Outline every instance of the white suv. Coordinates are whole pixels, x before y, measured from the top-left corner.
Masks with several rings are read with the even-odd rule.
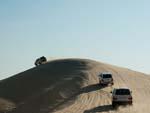
[[[111,92],[112,94],[112,106],[114,107],[118,104],[128,104],[132,105],[132,94],[131,96],[132,93],[130,89],[128,88],[117,88],[119,89],[115,89]]]
[[[101,73],[99,76],[99,84],[102,85],[108,85],[109,84],[113,85],[114,83],[113,82],[113,78],[111,73],[103,72],[105,73]]]

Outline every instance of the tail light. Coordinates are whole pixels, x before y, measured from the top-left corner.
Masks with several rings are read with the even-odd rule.
[[[113,100],[117,100],[117,97],[113,97]]]
[[[132,100],[132,97],[127,98],[130,100]]]

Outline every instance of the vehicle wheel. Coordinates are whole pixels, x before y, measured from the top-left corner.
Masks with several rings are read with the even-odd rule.
[[[99,85],[101,85],[101,81],[99,79]]]
[[[128,104],[132,106],[134,104],[131,102]]]
[[[116,102],[112,102],[112,107],[115,108],[116,108]]]

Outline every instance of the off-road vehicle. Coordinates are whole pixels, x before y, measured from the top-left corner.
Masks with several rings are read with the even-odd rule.
[[[114,84],[112,74],[107,72],[106,72],[99,74],[98,78],[99,76],[99,84],[102,85],[106,85],[110,84],[113,85]]]
[[[127,104],[132,105],[132,99],[133,101],[132,97],[132,93],[130,89],[128,88],[119,88],[117,89],[113,89],[112,93],[111,91],[112,95],[112,106],[115,107],[117,105],[123,104]]]
[[[38,66],[42,64],[45,64],[47,61],[46,57],[43,56],[41,57],[37,59],[36,58],[35,65]]]

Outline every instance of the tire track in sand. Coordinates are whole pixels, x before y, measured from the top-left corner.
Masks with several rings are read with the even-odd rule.
[[[83,92],[77,96],[77,98],[74,103],[74,104],[65,107],[64,109],[58,110],[55,112],[53,113],[148,113],[150,110],[149,106],[150,104],[150,99],[148,98],[150,94],[150,77],[147,76],[142,74],[135,73],[130,70],[126,69],[113,67],[108,65],[104,65],[105,69],[104,67],[102,71],[102,66],[97,66],[88,72],[89,76],[90,76],[89,83],[86,87],[89,88],[93,85],[93,89]],[[111,102],[111,96],[110,91],[111,91],[113,87],[123,87],[121,86],[126,86],[132,89],[133,93],[133,97],[134,103],[133,101],[133,106],[126,106],[120,107],[116,110],[112,109]],[[112,87],[106,87],[100,88],[100,86],[94,86],[93,84],[97,84],[98,82],[96,78],[96,72],[97,74],[99,70],[100,72],[105,71],[107,71],[105,70],[112,72],[114,76],[114,86]]]

